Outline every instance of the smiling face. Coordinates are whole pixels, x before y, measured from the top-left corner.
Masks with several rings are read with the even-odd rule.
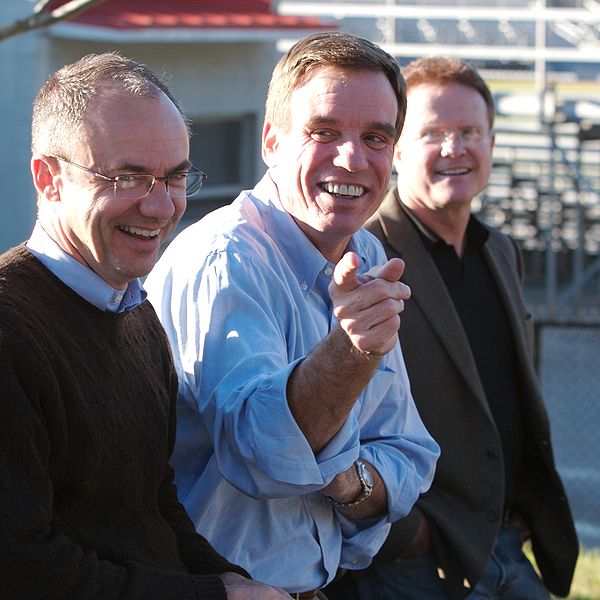
[[[325,257],[335,263],[341,258],[350,238],[377,209],[386,191],[391,171],[397,109],[397,99],[384,73],[364,70],[354,71],[328,66],[316,69],[305,83],[293,92],[290,99],[291,123],[285,132],[266,121],[263,133],[263,157],[278,188],[282,204],[306,235]]]
[[[46,159],[50,186],[40,186],[44,205],[40,210],[41,223],[67,253],[88,266],[114,288],[124,289],[129,281],[146,275],[154,265],[161,244],[177,224],[185,209],[186,199],[173,200],[167,191],[164,182],[156,182],[153,190],[145,199],[123,200],[115,198],[113,184],[63,162]],[[162,94],[155,97],[136,97],[113,90],[100,94],[89,107],[83,139],[73,145],[73,154],[64,158],[108,176],[130,173],[148,173],[161,176],[187,169],[189,147],[187,130],[180,113],[168,98]],[[32,169],[44,169],[44,162],[33,160]]]
[[[408,107],[405,125],[395,153],[399,195],[404,203],[426,223],[434,213],[457,211],[464,214],[469,213],[471,200],[486,186],[492,167],[493,134],[490,129],[487,107],[483,98],[475,89],[456,83],[420,84],[408,90]],[[474,129],[486,132],[480,141],[473,143],[464,143],[456,131]],[[429,131],[455,131],[440,143],[427,143],[425,136]]]

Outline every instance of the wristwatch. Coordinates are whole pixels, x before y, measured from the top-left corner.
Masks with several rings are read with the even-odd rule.
[[[366,500],[371,496],[373,489],[373,479],[370,471],[365,462],[360,459],[357,459],[354,464],[357,474],[361,484],[361,491],[357,497],[353,500],[348,502],[338,502],[329,497],[329,499],[334,506],[341,508],[348,508],[357,506]]]

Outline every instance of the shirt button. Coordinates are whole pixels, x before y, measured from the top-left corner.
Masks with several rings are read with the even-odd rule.
[[[333,271],[333,270],[330,266],[326,267],[324,271],[325,275],[330,276],[332,275]]]
[[[302,282],[300,286],[301,290],[304,292],[306,292],[308,288],[308,286],[306,282]]]

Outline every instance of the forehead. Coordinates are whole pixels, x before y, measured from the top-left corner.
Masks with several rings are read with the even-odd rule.
[[[122,91],[109,90],[105,92],[101,92],[90,102],[84,118],[85,128],[100,136],[117,134],[124,128],[137,128],[141,134],[143,128],[156,129],[164,125],[169,128],[179,128],[185,125],[179,112],[170,100],[163,94],[140,96]]]
[[[121,162],[128,162],[132,164],[144,158],[143,164],[157,162],[162,166],[169,157],[172,163],[176,164],[187,158],[189,147],[187,129],[182,116],[170,100],[162,93],[155,96],[137,96],[121,92],[98,95],[90,105],[86,114],[84,129],[85,141],[83,145],[87,146],[94,159],[95,164],[110,164]]]
[[[323,66],[312,71],[307,79],[292,92],[290,99],[292,122],[296,116],[321,115],[341,119],[345,117],[363,115],[377,121],[395,123],[396,115],[398,109],[396,97],[389,81],[382,71],[368,70],[350,70],[335,66]]]
[[[437,126],[464,126],[468,125],[485,126],[489,123],[486,102],[476,89],[460,84],[452,82],[441,84],[420,84],[410,89],[408,93],[408,107],[404,131]]]

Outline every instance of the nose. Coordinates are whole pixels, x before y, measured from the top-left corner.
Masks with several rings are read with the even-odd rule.
[[[465,153],[466,147],[459,132],[455,131],[448,132],[441,145],[441,149],[440,149],[442,157],[454,157],[459,156]]]
[[[169,193],[167,187],[167,181],[156,179],[154,184],[145,198],[141,199],[139,206],[139,211],[143,216],[163,221],[168,221],[174,214],[176,210],[175,202],[179,200],[174,200]],[[185,199],[182,201],[185,203]]]
[[[337,167],[341,167],[350,172],[356,172],[364,170],[368,167],[368,163],[365,152],[360,141],[347,139],[336,146],[336,154],[332,163]]]

